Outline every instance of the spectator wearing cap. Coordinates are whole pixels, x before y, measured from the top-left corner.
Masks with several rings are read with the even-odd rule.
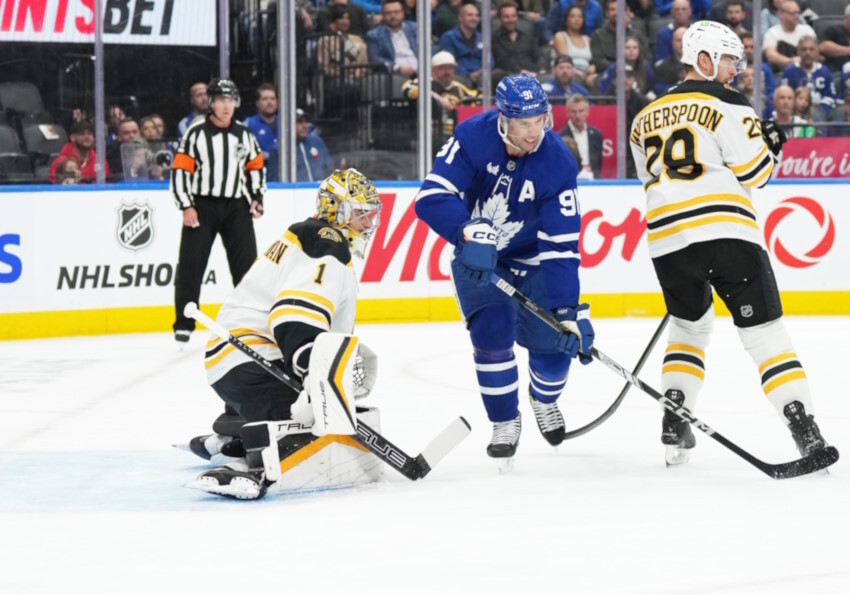
[[[574,80],[575,74],[575,70],[572,57],[564,55],[560,55],[555,58],[551,69],[552,80],[543,83],[542,88],[547,94],[551,105],[565,105],[569,97],[575,94],[578,94],[586,97],[590,95],[589,91],[582,85]]]
[[[310,124],[307,114],[300,107],[296,111],[296,182],[309,182],[320,181],[330,175],[334,170],[333,162],[326,145],[317,133],[310,133]]]
[[[532,35],[518,29],[518,5],[512,0],[507,0],[498,7],[498,15],[500,26],[492,36],[492,51],[495,68],[500,70],[507,74],[517,74],[525,72],[533,76],[537,74],[538,66],[538,46],[536,38]]]
[[[568,124],[559,132],[562,137],[567,136],[574,139],[577,145],[580,157],[579,161],[579,168],[582,175],[581,179],[596,179],[600,178],[603,152],[603,136],[600,130],[587,124],[589,113],[589,103],[586,96],[579,94],[572,94],[567,101],[567,111],[569,118]]]
[[[404,9],[401,0],[384,0],[382,7],[382,22],[367,33],[367,42],[369,62],[375,64],[384,64],[393,71],[409,76],[415,75],[418,68],[416,23],[404,20]]]
[[[91,183],[96,181],[96,172],[95,168],[96,158],[94,149],[95,139],[95,129],[94,124],[88,121],[81,121],[74,124],[70,130],[69,141],[62,149],[59,155],[51,166],[51,170],[48,178],[50,183],[56,183],[56,170],[61,158],[73,157],[79,162],[81,173],[81,181]],[[111,175],[109,164],[105,163],[105,174],[108,179]]]
[[[467,78],[476,88],[481,77],[482,63],[482,41],[481,34],[477,30],[480,20],[479,8],[474,4],[462,4],[458,16],[458,26],[444,33],[440,39],[440,49],[447,51],[453,55],[457,63],[456,71]]]
[[[431,96],[433,100],[432,118],[439,123],[444,139],[452,135],[457,121],[457,106],[463,104],[473,104],[480,100],[479,92],[454,79],[456,64],[454,56],[446,51],[440,51],[433,56],[431,62]],[[417,101],[419,96],[419,84],[418,77],[405,82],[402,86],[402,92],[409,101]],[[442,143],[435,139],[434,150],[438,150]]]
[[[279,181],[279,137],[278,98],[275,87],[268,83],[263,83],[257,89],[257,97],[256,102],[257,114],[246,119],[244,123],[256,137],[262,153],[267,172],[267,181]]]
[[[841,72],[844,67],[850,64],[850,3],[845,7],[844,14],[844,19],[843,23],[830,26],[823,33],[823,38],[819,45],[820,52],[826,59],[826,65],[833,72]]]

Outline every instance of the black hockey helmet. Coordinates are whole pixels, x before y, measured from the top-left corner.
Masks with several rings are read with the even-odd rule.
[[[209,98],[210,104],[218,97],[227,97],[232,98],[236,101],[237,107],[240,105],[241,101],[239,90],[235,83],[232,80],[215,78],[209,84],[207,88],[207,93]]]

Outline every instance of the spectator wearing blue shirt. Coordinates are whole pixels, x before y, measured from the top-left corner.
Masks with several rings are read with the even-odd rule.
[[[296,112],[296,182],[308,182],[321,181],[332,173],[335,168],[329,152],[324,142],[315,132],[311,134],[309,120],[305,112],[299,108]]]
[[[564,29],[564,22],[566,10],[573,5],[583,9],[584,13],[584,34],[589,36],[604,23],[604,18],[602,8],[597,0],[559,0],[553,2],[546,16],[546,25],[544,31],[544,36],[546,43],[551,42],[556,33]]]
[[[712,6],[711,0],[690,0],[689,2],[692,12],[696,19],[701,19],[705,17],[710,13]],[[671,14],[671,9],[676,0],[656,0],[656,13],[661,16],[665,16]]]
[[[820,107],[827,114],[835,105],[838,98],[831,71],[825,66],[815,60],[818,54],[816,37],[804,36],[799,40],[798,49],[799,63],[790,63],[782,72],[782,84],[786,84],[796,90],[799,86],[808,87],[811,92],[812,104]]]
[[[691,23],[692,11],[689,0],[673,0],[672,7],[670,13],[673,21],[666,26],[659,30],[656,38],[654,50],[654,61],[656,64],[666,59],[673,54],[673,47],[672,42],[673,32],[680,27],[689,27]]]
[[[257,114],[246,119],[244,123],[256,137],[262,153],[267,172],[267,181],[279,181],[279,136],[278,99],[275,87],[267,82],[257,87],[257,98],[256,102]]]
[[[458,15],[458,26],[444,33],[440,40],[440,49],[450,52],[455,58],[457,65],[456,71],[469,79],[472,84],[477,86],[481,76],[482,60],[482,40],[481,35],[477,30],[480,19],[479,8],[474,4],[463,4],[460,9]]]
[[[624,49],[625,63],[633,68],[634,83],[641,95],[646,96],[651,100],[655,98],[655,71],[642,54],[640,42],[637,37],[629,34],[626,38]],[[598,89],[600,94],[607,94],[616,76],[616,63],[612,63],[604,72],[599,80]]]
[[[572,58],[566,55],[560,55],[555,58],[551,71],[553,77],[551,81],[545,82],[541,85],[547,96],[551,105],[565,105],[568,98],[572,95],[577,93],[587,97],[590,95],[589,91],[582,85],[573,80],[575,74],[575,70]]]
[[[189,100],[192,107],[192,112],[180,120],[177,127],[178,137],[182,138],[195,118],[205,118],[209,110],[209,99],[207,93],[207,83],[201,82],[197,82],[190,87]]]
[[[418,72],[417,41],[416,23],[404,20],[404,10],[401,0],[384,0],[382,7],[382,23],[367,33],[367,42],[369,62],[374,64],[379,63],[384,64],[393,71],[409,76],[413,76]]]
[[[382,13],[382,4],[380,1],[372,0],[354,0],[352,1],[361,7],[370,15]]]

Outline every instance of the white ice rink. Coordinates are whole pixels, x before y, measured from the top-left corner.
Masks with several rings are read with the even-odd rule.
[[[850,586],[850,473],[844,458],[828,474],[774,481],[702,433],[688,466],[666,470],[659,438],[661,413],[654,400],[633,389],[617,413],[601,427],[552,451],[538,432],[526,396],[520,398],[525,425],[513,473],[501,477],[484,451],[491,431],[478,395],[467,336],[459,322],[442,324],[361,326],[358,334],[380,354],[380,380],[369,402],[381,408],[383,435],[414,455],[453,417],[464,414],[474,432],[423,481],[412,483],[387,468],[382,483],[369,487],[243,502],[227,500],[180,487],[205,469],[204,461],[170,446],[207,431],[222,406],[204,380],[202,351],[207,332],[199,331],[181,354],[167,333],[0,343],[0,594],[58,593],[115,594],[261,593],[310,594],[500,593],[693,595],[724,594],[849,594]],[[773,463],[797,458],[792,439],[761,392],[755,368],[739,344],[730,318],[720,318],[707,357],[708,377],[697,407],[696,416],[757,457]],[[798,317],[786,321],[813,388],[817,418],[825,438],[850,458],[850,409],[846,370],[850,318]],[[560,403],[570,429],[597,417],[613,400],[623,384],[605,367],[575,367]],[[597,347],[628,368],[634,364],[659,321],[650,319],[596,320]],[[662,340],[640,377],[659,387]],[[521,362],[520,385],[527,385],[527,371]]]

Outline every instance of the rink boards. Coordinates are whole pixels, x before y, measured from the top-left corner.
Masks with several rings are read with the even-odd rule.
[[[60,191],[47,187],[0,189],[0,339],[168,330],[173,320],[174,279],[182,218],[168,191],[161,186],[112,186],[99,189],[81,187]],[[753,198],[782,293],[785,312],[791,314],[850,314],[850,248],[843,233],[850,233],[850,184],[843,181],[773,182]],[[452,247],[416,219],[413,207],[418,183],[378,184],[383,204],[382,222],[364,262],[356,262],[360,282],[359,322],[392,322],[459,319],[448,275]],[[582,299],[591,303],[593,317],[660,316],[664,307],[647,250],[644,195],[638,183],[596,183],[580,186],[579,196],[583,217],[582,248]],[[255,223],[260,254],[291,224],[313,213],[316,185],[280,186],[268,191],[265,216]],[[200,295],[203,309],[213,313],[232,286],[223,246],[216,240]]]

